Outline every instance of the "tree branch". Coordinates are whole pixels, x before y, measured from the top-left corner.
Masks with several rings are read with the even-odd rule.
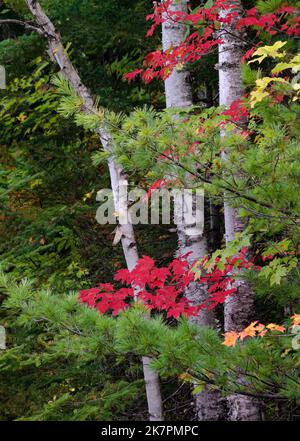
[[[21,20],[13,19],[3,19],[1,20],[0,21],[0,25],[9,24],[14,24],[22,26],[27,30],[35,31],[41,35],[44,35],[42,29],[38,27],[34,26],[27,22],[25,22]]]

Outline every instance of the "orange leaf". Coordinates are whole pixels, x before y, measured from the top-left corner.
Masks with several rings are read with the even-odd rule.
[[[300,325],[300,314],[296,314],[291,317],[291,319],[293,320],[293,324],[292,328],[293,327]]]
[[[178,375],[178,378],[184,381],[191,381],[193,378],[189,373],[185,372],[183,373]]]
[[[232,346],[236,346],[235,345],[238,338],[239,334],[233,331],[223,334],[225,335],[225,339],[223,343],[224,345],[228,347]]]
[[[279,332],[285,332],[285,328],[282,326],[281,326],[271,323],[272,324],[268,324],[267,327],[266,325],[267,329],[271,330],[275,330]]]
[[[265,330],[261,331],[258,335],[261,337],[263,337],[267,332],[266,328]]]
[[[254,337],[256,334],[256,326],[258,322],[256,321],[254,322],[253,322],[241,332],[240,333],[239,335],[241,340],[242,340],[246,337]]]
[[[256,331],[261,333],[262,332],[265,330],[265,325],[259,323],[256,327]]]

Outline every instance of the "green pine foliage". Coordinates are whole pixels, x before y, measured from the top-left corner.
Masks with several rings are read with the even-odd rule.
[[[243,65],[243,83],[249,100],[255,87],[254,104],[250,112],[250,132],[245,136],[236,122],[226,124],[226,140],[220,138],[220,124],[224,119],[223,108],[217,108],[217,55],[212,53],[190,67],[195,106],[184,110],[175,109],[161,110],[165,107],[162,82],[145,85],[138,80],[128,84],[122,76],[141,64],[145,54],[160,44],[158,32],[154,40],[145,39],[145,16],[151,9],[152,2],[125,0],[44,0],[43,5],[61,32],[68,53],[95,98],[94,110],[88,115],[82,112],[82,100],[49,62],[42,38],[15,25],[0,27],[0,64],[6,66],[8,87],[0,92],[0,244],[1,260],[0,285],[0,324],[6,331],[7,349],[0,349],[0,420],[53,421],[144,420],[148,418],[141,362],[141,356],[152,356],[152,367],[160,374],[166,419],[174,420],[193,419],[192,393],[200,392],[207,385],[225,396],[240,392],[260,400],[265,420],[296,419],[300,396],[299,371],[298,328],[292,328],[291,315],[299,311],[299,195],[299,101],[296,87],[299,70],[292,71],[291,61],[298,51],[297,42],[288,41],[278,77],[285,80],[258,90],[276,65],[276,59],[268,56],[262,61]],[[106,163],[108,157],[94,132],[102,124],[112,132],[113,155],[128,173],[130,188],[138,185],[146,189],[158,179],[166,179],[166,187],[205,188],[207,213],[210,200],[222,206],[225,191],[230,193],[230,202],[248,222],[247,230],[230,247],[213,250],[221,265],[243,246],[251,246],[251,252],[262,269],[246,273],[255,293],[255,318],[263,323],[279,323],[285,325],[286,332],[271,331],[263,337],[247,338],[232,347],[225,346],[222,324],[218,330],[196,327],[185,319],[167,320],[159,313],[146,318],[146,310],[138,304],[118,317],[103,315],[78,303],[78,291],[101,282],[112,282],[115,272],[126,265],[120,247],[112,247],[115,226],[99,226],[95,219],[97,190],[110,186]],[[176,235],[166,226],[139,226],[135,229],[140,255],[149,255],[162,265],[171,261],[176,247]],[[23,0],[8,0],[0,4],[0,16],[30,19]],[[256,6],[261,13],[271,13],[279,7],[298,4],[291,0],[245,0],[244,7]],[[262,44],[274,43],[272,35],[261,33]],[[221,157],[222,148],[228,152],[226,161]]]
[[[5,318],[8,349],[1,352],[0,359],[1,395],[1,419],[36,420],[105,420],[123,418],[127,419],[132,411],[140,419],[138,408],[145,398],[140,396],[141,380],[141,369],[137,359],[131,358],[131,364],[128,370],[126,356],[114,350],[116,321],[108,317],[100,317],[96,311],[81,306],[78,302],[76,292],[63,296],[55,294],[48,290],[36,290],[30,282],[25,279],[18,284],[9,276],[1,274],[1,319]]]
[[[109,316],[100,316],[96,310],[78,304],[77,295],[73,293],[62,296],[50,291],[34,289],[33,285],[25,279],[18,284],[9,276],[1,274],[0,282],[2,302],[1,315],[6,317],[5,326],[9,348],[0,354],[0,368],[1,384],[5,385],[2,418],[16,418],[23,420],[85,420],[94,419],[99,420],[127,418],[137,405],[145,405],[145,396],[141,402],[140,390],[142,382],[139,358],[146,355],[153,357],[152,367],[166,380],[178,377],[192,384],[197,384],[196,392],[207,383],[225,395],[238,392],[255,395],[263,401],[278,398],[286,403],[287,408],[293,408],[299,396],[299,384],[297,372],[297,351],[292,348],[291,341],[294,333],[283,335],[275,331],[266,338],[251,339],[232,348],[226,347],[216,331],[208,328],[200,328],[183,319],[172,329],[159,317],[146,319],[144,308],[138,305],[122,315],[117,319]],[[10,394],[15,393],[21,394],[27,382],[26,398],[22,397],[17,410],[10,403]],[[241,371],[247,378],[247,385],[239,382]]]

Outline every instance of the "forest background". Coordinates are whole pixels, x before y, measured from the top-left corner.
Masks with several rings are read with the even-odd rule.
[[[6,330],[6,349],[0,349],[0,420],[145,420],[151,415],[145,389],[141,357],[151,356],[153,370],[159,374],[164,417],[169,420],[213,419],[211,410],[204,409],[201,394],[207,394],[219,409],[218,419],[252,419],[291,420],[299,418],[299,345],[296,340],[299,324],[299,112],[297,78],[299,71],[298,34],[286,34],[285,29],[274,35],[264,28],[257,38],[257,29],[249,29],[244,51],[262,46],[270,47],[260,63],[248,64],[253,52],[242,65],[243,93],[250,99],[248,137],[233,130],[226,138],[227,161],[219,155],[223,149],[220,122],[224,117],[233,126],[244,107],[219,108],[218,49],[214,48],[187,65],[193,106],[187,110],[165,112],[166,103],[163,73],[150,82],[131,74],[153,50],[161,50],[160,24],[151,39],[145,37],[149,25],[145,17],[152,13],[152,1],[141,0],[43,0],[41,4],[61,34],[64,47],[86,85],[107,113],[106,120],[111,124],[117,161],[125,168],[130,187],[155,188],[172,172],[180,184],[185,183],[187,170],[192,170],[193,186],[198,186],[199,177],[212,180],[205,187],[205,232],[211,261],[202,261],[201,271],[194,276],[206,286],[214,280],[203,280],[202,270],[218,274],[226,281],[233,269],[239,270],[251,288],[254,303],[246,322],[234,329],[226,328],[223,309],[227,285],[215,287],[215,329],[191,323],[184,314],[166,314],[164,308],[153,307],[150,320],[145,320],[145,310],[138,304],[116,318],[107,307],[102,315],[78,302],[78,294],[100,283],[114,283],[117,271],[127,267],[120,242],[113,246],[116,225],[99,225],[96,220],[98,190],[111,186],[106,159],[91,119],[79,122],[74,95],[47,53],[47,38],[10,20],[19,20],[34,23],[24,0],[0,1],[0,65],[5,66],[7,87],[0,91],[0,136],[1,154],[0,189],[1,273],[0,280],[1,324]],[[135,239],[141,256],[151,256],[157,268],[170,267],[178,249],[176,228],[172,225],[134,225]],[[231,187],[230,203],[247,219],[247,225],[232,243],[226,247],[222,180],[225,176]],[[280,13],[283,21],[299,17],[299,2],[274,0],[264,1],[247,0],[242,2],[245,11],[256,7],[261,15],[273,14],[281,8],[294,8]],[[194,153],[182,162],[175,157],[170,165],[158,160],[174,142],[179,157],[184,157],[186,145],[182,141],[182,132],[189,146],[202,143],[206,150],[204,175]],[[235,394],[249,397],[246,411],[234,412]],[[280,62],[286,62],[272,75],[285,80],[261,83]],[[215,3],[195,1],[188,4],[195,14],[200,3],[208,9]],[[161,132],[154,152],[148,141]],[[177,138],[168,130],[174,123]],[[148,262],[149,278],[155,266]],[[192,32],[193,23],[189,23],[186,36]],[[238,255],[241,263],[229,265]],[[175,299],[180,302],[185,286]],[[177,269],[175,281],[182,283]]]

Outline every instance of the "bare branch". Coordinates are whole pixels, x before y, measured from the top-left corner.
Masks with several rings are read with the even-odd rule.
[[[22,26],[27,30],[35,31],[41,35],[43,35],[43,32],[41,28],[34,26],[27,22],[21,20],[13,19],[4,19],[0,20],[0,25],[9,24],[14,24]]]

